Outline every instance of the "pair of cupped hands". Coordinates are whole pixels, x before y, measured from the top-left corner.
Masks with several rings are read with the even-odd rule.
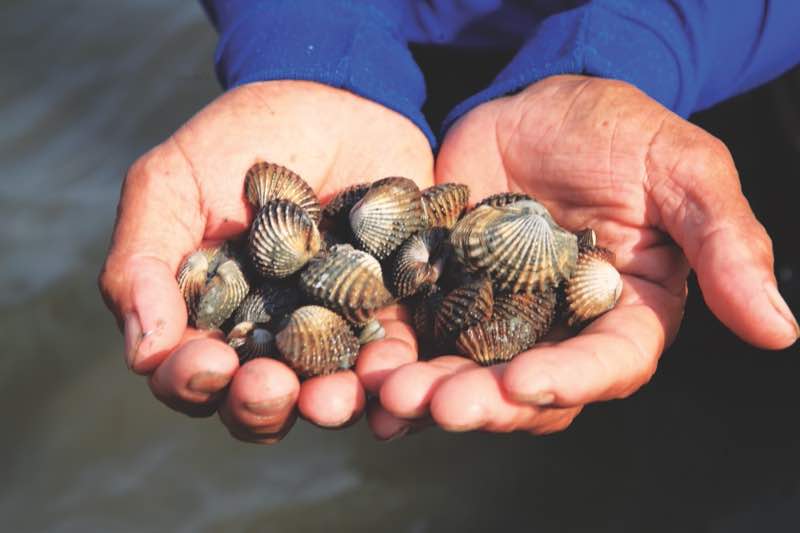
[[[770,239],[743,197],[734,163],[724,144],[625,83],[581,76],[555,76],[536,83],[521,92],[477,106],[449,129],[436,160],[423,133],[404,116],[349,92],[310,82],[276,81],[247,84],[222,95],[133,165],[124,182],[111,248],[99,280],[102,293],[124,331],[127,365],[146,377],[153,395],[170,407],[194,417],[217,414],[233,436],[246,442],[278,442],[300,416],[321,427],[336,428],[354,423],[366,409],[370,428],[379,439],[398,437],[436,423],[445,430],[527,431],[538,435],[565,429],[587,403],[627,397],[651,378],[663,349],[675,338],[683,315],[690,267],[695,270],[707,305],[725,325],[751,344],[772,350],[787,347],[798,338],[798,325],[776,288]],[[595,228],[601,245],[614,251],[625,286],[617,307],[568,340],[542,343],[508,363],[485,368],[457,355],[418,362],[417,344],[407,309],[395,305],[379,313],[387,337],[363,347],[354,369],[300,382],[292,370],[276,359],[261,358],[239,365],[237,356],[218,333],[187,328],[187,312],[174,276],[183,258],[204,243],[232,238],[247,230],[253,214],[243,195],[244,172],[258,159],[293,168],[314,188],[323,203],[346,186],[393,175],[414,179],[421,188],[452,181],[468,184],[472,203],[494,193],[519,190],[536,198],[568,229]]]

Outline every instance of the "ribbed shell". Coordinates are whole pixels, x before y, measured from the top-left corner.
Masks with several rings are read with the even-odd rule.
[[[349,245],[336,245],[329,252],[314,259],[302,273],[300,277],[300,288],[316,302],[334,310],[356,324],[367,324],[377,311],[392,302],[393,298],[384,285],[381,267],[377,260],[366,252],[354,249]]]
[[[576,263],[578,249],[576,236],[555,224],[546,213],[540,212],[541,204],[530,201],[522,201],[508,206],[496,208],[484,205],[472,211],[457,224],[451,235],[451,242],[459,259],[471,270],[488,273],[501,290],[508,289],[514,292],[543,291],[555,286],[571,275]]]
[[[379,259],[385,259],[409,237],[427,226],[420,192],[416,184],[410,179],[399,177],[389,177],[374,182],[363,198],[354,205],[349,214],[350,225],[354,236],[360,247]]]
[[[235,323],[250,322],[258,324],[269,324],[273,318],[279,318],[290,313],[300,305],[301,294],[298,288],[278,285],[267,282],[252,290],[242,302],[234,315]]]
[[[274,352],[274,337],[271,332],[265,328],[257,326],[252,322],[241,322],[236,325],[227,336],[227,341],[229,345],[235,349],[239,357],[240,364],[255,358],[262,357],[267,357]]]
[[[469,357],[478,363],[484,366],[508,361],[521,352],[528,349],[524,340],[532,335],[530,331],[531,327],[529,323],[518,319],[509,319],[505,320],[493,319],[491,321],[479,323],[462,332],[456,340],[456,348],[461,354]]]
[[[408,238],[399,249],[395,259],[392,274],[392,282],[395,296],[403,298],[413,295],[419,291],[428,292],[433,288],[443,271],[449,246],[448,236],[449,232],[444,228],[439,227],[429,229]]]
[[[488,205],[494,207],[500,207],[515,203],[521,200],[532,200],[533,198],[527,194],[521,193],[504,192],[489,196],[485,198],[475,205],[475,209],[484,205]]]
[[[177,274],[177,278],[179,289],[185,301],[189,313],[193,314],[200,296],[207,282],[209,270],[209,251],[200,249],[194,252],[187,257],[181,265]]]
[[[366,193],[370,187],[371,183],[359,183],[348,187],[344,189],[331,199],[324,208],[322,214],[324,220],[337,221],[342,218],[347,219],[352,208]]]
[[[249,286],[237,262],[233,260],[226,260],[217,267],[216,273],[201,293],[194,315],[190,317],[198,329],[215,329],[220,327],[233,313],[248,293]]]
[[[597,236],[594,230],[590,228],[586,228],[577,232],[576,233],[578,244],[580,250],[587,249],[591,249],[597,247]]]
[[[577,266],[573,275],[567,282],[565,286],[566,300],[569,306],[568,317],[568,324],[572,326],[581,324],[597,317],[613,308],[621,295],[623,284],[621,276],[613,265],[614,257],[612,252],[603,248],[585,249],[580,253]]]
[[[257,162],[248,170],[245,180],[246,195],[249,201],[258,209],[263,208],[269,200],[283,199],[288,200],[298,205],[305,210],[311,219],[318,224],[320,220],[321,211],[319,202],[312,188],[298,175],[292,171],[280,165],[264,162]]]
[[[305,376],[312,376],[328,374],[353,366],[358,354],[359,342],[344,319],[334,312],[321,306],[303,306],[293,312],[286,327],[276,335],[276,344],[279,352],[289,365],[298,373]]]
[[[515,319],[527,322],[530,327],[529,331],[530,336],[522,343],[526,349],[530,347],[549,332],[557,316],[557,296],[555,288],[541,293],[528,294],[524,293],[512,293],[494,294],[493,320],[510,320]]]
[[[452,229],[461,215],[466,209],[469,197],[469,189],[467,185],[452,183],[446,183],[431,187],[422,191],[422,202],[430,227],[440,227]]]
[[[319,251],[321,244],[320,235],[316,225],[306,211],[296,204],[287,200],[269,200],[259,212],[254,221],[249,235],[250,254],[255,267],[264,276],[271,278],[283,278],[299,270]]]
[[[436,291],[431,294],[424,296],[414,298],[412,321],[419,345],[419,350],[421,355],[428,356],[438,353],[443,343],[434,336],[434,327],[435,317],[439,307],[445,295],[442,291]]]
[[[488,278],[480,278],[452,291],[446,295],[439,306],[434,319],[434,336],[443,339],[454,338],[462,331],[482,321],[488,320],[492,316],[493,302],[492,284]]]

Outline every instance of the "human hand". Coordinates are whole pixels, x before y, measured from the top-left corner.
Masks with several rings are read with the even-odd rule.
[[[559,223],[569,229],[595,228],[601,245],[614,251],[625,287],[617,307],[588,326],[577,336],[560,342],[542,343],[506,364],[484,369],[462,358],[446,357],[407,365],[390,375],[380,390],[381,406],[369,411],[373,431],[382,438],[416,427],[412,419],[432,420],[447,430],[528,431],[539,434],[565,429],[586,403],[627,397],[649,380],[655,370],[658,358],[677,333],[683,313],[689,267],[694,268],[706,302],[717,317],[744,340],[761,348],[782,349],[794,343],[799,333],[797,323],[776,289],[771,242],[744,199],[732,157],[721,141],[675,115],[633,87],[622,82],[578,76],[556,76],[532,85],[520,94],[481,104],[450,129],[436,161],[436,182],[459,181],[470,185],[473,202],[500,191],[525,191],[545,204]]]
[[[297,172],[311,185],[323,202],[348,185],[394,175],[411,177],[422,189],[433,184],[433,158],[428,141],[415,125],[394,111],[345,91],[310,82],[276,81],[249,84],[227,92],[196,115],[166,141],[140,158],[130,169],[124,183],[112,243],[98,283],[105,300],[124,330],[127,365],[136,373],[147,375],[152,394],[169,406],[192,416],[209,416],[217,411],[233,436],[246,441],[271,442],[280,439],[292,425],[296,411],[316,425],[336,428],[357,419],[365,402],[364,389],[352,370],[299,382],[293,371],[275,359],[257,358],[239,367],[237,355],[217,333],[187,328],[187,312],[174,275],[184,257],[205,242],[225,240],[246,231],[254,215],[243,194],[246,170],[258,159],[281,164]],[[398,307],[386,309],[379,315],[387,337],[361,349],[359,364],[375,389],[387,370],[416,359],[416,346],[411,328],[398,318],[402,312]]]

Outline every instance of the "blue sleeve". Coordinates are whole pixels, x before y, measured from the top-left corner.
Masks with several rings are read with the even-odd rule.
[[[435,137],[421,111],[425,96],[425,84],[423,76],[410,53],[403,25],[408,23],[409,12],[406,0],[377,1],[361,0],[202,0],[208,14],[220,34],[215,60],[217,74],[224,87],[231,88],[251,82],[283,79],[310,80],[345,89],[397,111],[415,123],[435,147]]]
[[[581,6],[552,15],[541,22],[513,59],[488,88],[458,105],[445,120],[445,129],[466,112],[483,102],[517,91],[536,81],[552,75],[572,73],[625,80],[683,117],[770,80],[800,62],[800,0],[592,0]]]

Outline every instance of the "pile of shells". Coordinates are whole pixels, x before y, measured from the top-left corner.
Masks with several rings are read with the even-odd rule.
[[[622,289],[622,279],[613,265],[613,253],[597,245],[594,231],[588,228],[575,234],[559,226],[544,206],[525,194],[509,193],[490,196],[468,210],[469,187],[450,183],[420,190],[410,178],[390,177],[349,187],[334,197],[323,209],[311,187],[294,172],[276,164],[260,162],[248,169],[244,193],[257,211],[247,237],[212,248],[199,249],[184,259],[177,276],[192,326],[203,329],[221,329],[242,360],[277,355],[303,377],[323,375],[354,366],[361,345],[384,337],[384,330],[374,316],[382,308],[399,301],[410,305],[423,357],[456,352],[485,365],[506,361],[535,345],[559,321],[578,328],[615,306]]]

